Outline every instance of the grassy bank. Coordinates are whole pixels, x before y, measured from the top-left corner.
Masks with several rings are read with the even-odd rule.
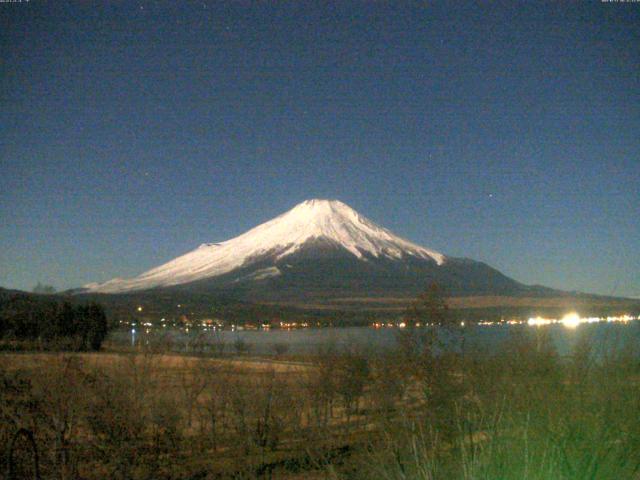
[[[8,447],[1,452],[0,470],[17,478],[35,478],[34,453],[42,478],[196,479],[201,478],[488,479],[606,479],[637,478],[640,462],[640,367],[637,354],[629,345],[616,348],[609,343],[604,352],[586,336],[578,341],[571,355],[561,359],[554,350],[545,329],[518,329],[497,349],[491,352],[470,351],[461,336],[459,353],[433,356],[433,337],[417,330],[404,332],[395,351],[363,351],[330,345],[304,359],[231,357],[220,358],[178,356],[155,351],[131,353],[24,353],[0,355],[0,443]]]
[[[377,429],[351,478],[428,479],[595,479],[638,478],[640,466],[640,371],[637,353],[628,348],[601,352],[585,337],[579,341],[569,358],[559,359],[544,334],[509,339],[501,350],[490,354],[469,353],[466,358],[440,358],[433,367],[440,373],[426,372],[420,383],[425,390],[426,408],[403,415]]]

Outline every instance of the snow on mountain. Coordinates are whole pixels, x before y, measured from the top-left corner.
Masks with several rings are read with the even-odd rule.
[[[371,221],[340,201],[315,199],[302,202],[289,211],[230,240],[220,243],[204,244],[195,250],[131,279],[114,279],[101,284],[94,283],[84,286],[88,291],[102,293],[116,293],[183,284],[224,274],[268,256],[279,260],[297,251],[308,242],[323,239],[340,246],[359,259],[366,261],[368,256],[398,259],[408,256],[431,260],[441,266],[447,258],[443,255],[405,240]],[[280,274],[275,266],[257,273],[254,280]]]

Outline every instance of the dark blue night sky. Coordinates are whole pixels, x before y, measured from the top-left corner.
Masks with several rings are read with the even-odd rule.
[[[207,242],[227,240],[309,198],[336,198],[408,239],[444,253],[482,260],[520,281],[571,290],[640,297],[640,3],[512,2],[497,3],[319,2],[45,2],[36,1],[0,4],[0,127],[0,286],[29,290],[38,281],[65,288],[142,272]]]

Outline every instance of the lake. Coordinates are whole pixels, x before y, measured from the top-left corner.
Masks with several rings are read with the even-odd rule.
[[[391,348],[396,345],[398,333],[405,330],[397,328],[344,327],[340,328],[320,328],[257,330],[243,330],[237,331],[192,329],[188,332],[175,328],[155,328],[139,331],[130,331],[118,330],[110,333],[109,340],[117,345],[141,346],[163,343],[171,349],[185,352],[202,350],[212,351],[224,344],[224,352],[231,353],[236,352],[236,344],[247,346],[250,352],[256,354],[270,354],[274,352],[277,345],[284,345],[288,352],[297,354],[316,353],[323,347],[332,344],[340,349],[352,346],[365,349]],[[485,350],[491,350],[507,339],[513,334],[519,332],[535,335],[548,331],[560,355],[568,355],[576,341],[586,335],[600,353],[609,351],[631,345],[640,345],[640,321],[635,320],[628,322],[612,322],[586,323],[570,328],[561,324],[534,326],[523,324],[511,325],[507,324],[487,325],[479,325],[461,328],[467,347]],[[446,331],[440,334],[446,343]]]

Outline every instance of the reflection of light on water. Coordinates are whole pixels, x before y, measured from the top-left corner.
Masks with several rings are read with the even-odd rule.
[[[577,328],[580,324],[588,323],[608,322],[606,323],[616,322],[627,323],[631,321],[640,319],[640,317],[635,317],[628,315],[601,317],[581,317],[577,312],[572,312],[565,315],[560,319],[533,317],[528,319],[527,324],[531,326],[542,326],[559,323],[568,328],[573,329]]]
[[[131,345],[134,346],[135,346],[135,342],[136,332],[135,328],[132,328],[131,331]]]
[[[621,323],[627,323],[636,320],[640,320],[640,316],[633,316],[626,314],[618,316],[598,317],[581,317],[577,312],[569,312],[561,318],[547,318],[539,316],[529,318],[527,321],[515,318],[511,319],[502,319],[498,321],[482,320],[471,322],[472,325],[485,326],[518,325],[526,324],[535,327],[557,324],[561,324],[567,328],[574,329],[584,323],[596,323],[601,322],[610,323],[614,322]],[[389,328],[406,328],[407,324],[402,321],[397,323],[374,322],[370,324],[374,329]],[[418,322],[413,326],[417,327],[428,326],[433,326],[433,324],[427,323],[423,324]],[[281,323],[280,326],[283,329],[291,324]],[[462,328],[467,322],[463,320],[459,324]],[[232,330],[235,330],[235,326],[232,326]]]
[[[582,324],[581,318],[577,313],[573,312],[572,313],[566,314],[560,321],[565,327],[570,328],[577,328],[577,327],[581,322]]]
[[[528,325],[533,326],[537,326],[548,325],[555,322],[554,321],[554,320],[540,317],[536,317],[534,318],[529,318],[527,322]]]

